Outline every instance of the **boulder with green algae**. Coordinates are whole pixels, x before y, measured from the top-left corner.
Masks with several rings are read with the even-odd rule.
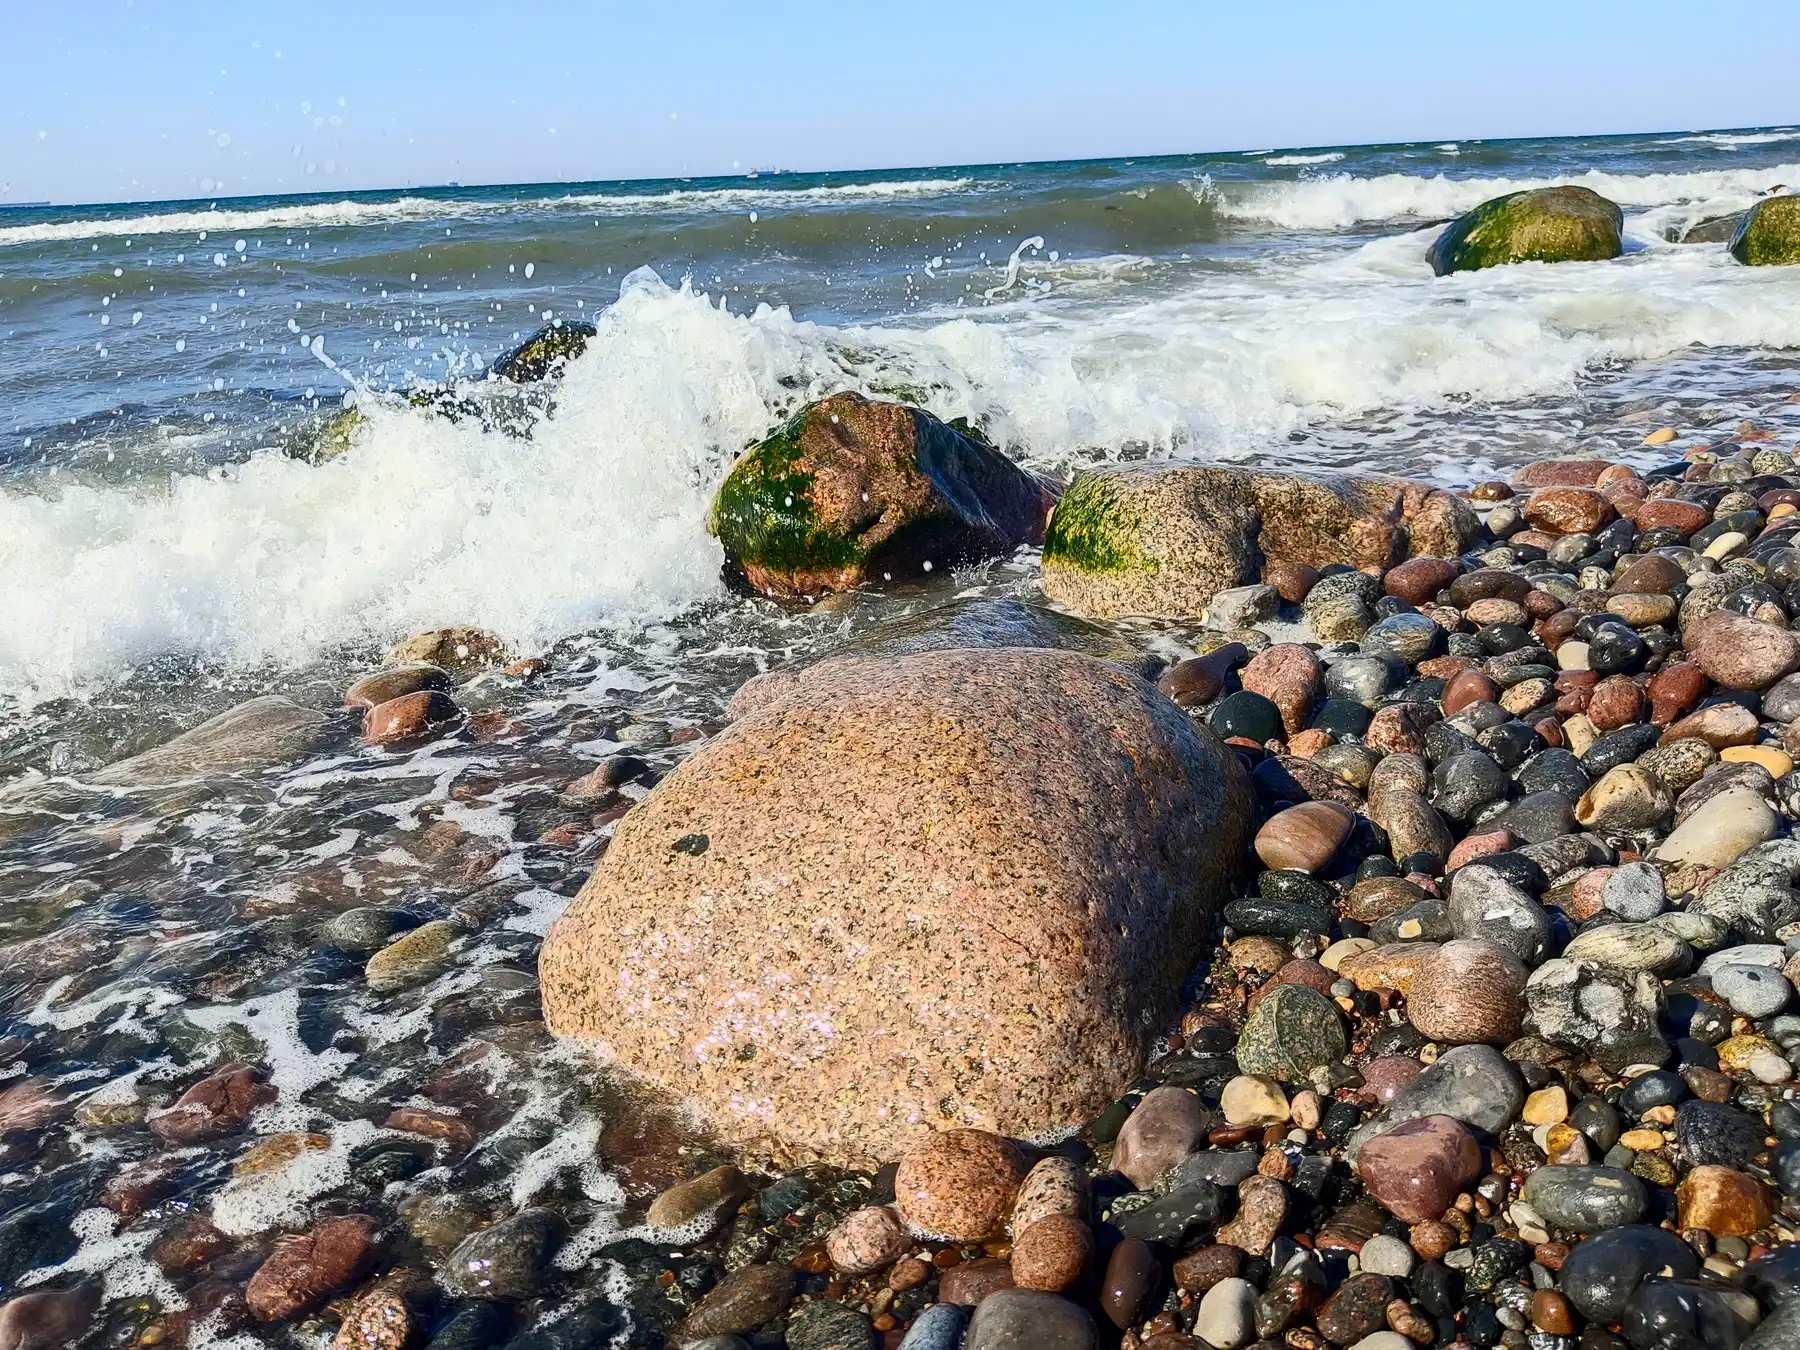
[[[1218,591],[1259,581],[1267,562],[1386,569],[1410,555],[1456,557],[1480,539],[1481,523],[1467,503],[1444,491],[1376,474],[1303,475],[1251,469],[1171,464],[1102,467],[1078,473],[1054,510],[1044,541],[1043,588],[1047,597],[1091,618],[1139,615],[1198,619]]]
[[[558,319],[536,331],[516,347],[496,358],[490,369],[493,376],[521,384],[537,382],[556,372],[559,367],[580,354],[597,331],[593,324],[577,320]]]
[[[1740,262],[1750,265],[1800,265],[1800,193],[1762,199],[1750,208],[1729,245],[1730,251]]]
[[[785,426],[741,455],[719,489],[708,526],[724,547],[728,574],[771,596],[805,597],[888,581],[915,580],[926,572],[1008,553],[1023,544],[1040,542],[1054,496],[1051,488],[968,429],[907,405],[869,400],[848,391],[808,405]]]
[[[331,412],[312,416],[297,425],[287,437],[282,448],[289,457],[311,463],[322,463],[338,458],[351,448],[368,419],[356,405],[350,404]]]
[[[1428,258],[1437,276],[1519,262],[1595,261],[1616,258],[1622,251],[1622,212],[1618,206],[1586,188],[1573,185],[1514,192],[1484,203],[1450,223],[1428,251]]]

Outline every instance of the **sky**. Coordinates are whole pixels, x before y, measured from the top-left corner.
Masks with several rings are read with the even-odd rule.
[[[1800,48],[1800,5],[1713,7],[1655,0],[1629,5],[1514,0],[1510,5],[1360,3],[1035,3],[692,0],[688,3],[458,0],[218,4],[218,0],[0,0],[7,56],[0,88],[0,202],[150,200],[410,186],[717,175],[758,168],[884,168],[1384,142],[1747,127],[1800,121],[1791,54]]]

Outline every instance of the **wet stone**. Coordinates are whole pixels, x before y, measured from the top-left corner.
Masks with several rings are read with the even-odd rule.
[[[788,1350],[877,1350],[880,1339],[865,1314],[828,1298],[801,1305],[790,1317],[786,1332]]]
[[[992,1295],[977,1307],[964,1342],[964,1350],[1093,1350],[1096,1344],[1096,1331],[1087,1313],[1074,1303],[1055,1294],[1029,1290],[1003,1290]]]
[[[440,1279],[452,1296],[509,1301],[526,1298],[536,1291],[553,1248],[563,1229],[560,1219],[544,1209],[527,1209],[469,1236],[461,1242],[447,1260]]]
[[[1667,1268],[1677,1278],[1693,1278],[1699,1266],[1692,1250],[1672,1232],[1647,1225],[1629,1225],[1584,1239],[1574,1247],[1558,1272],[1560,1290],[1579,1314],[1593,1322],[1617,1324],[1642,1280]]]
[[[1349,1047],[1340,1012],[1331,999],[1304,985],[1280,985],[1259,1002],[1246,1021],[1237,1050],[1238,1063],[1244,1072],[1292,1082],[1306,1082],[1312,1074],[1342,1058]]]
[[[1385,1275],[1366,1271],[1348,1278],[1326,1301],[1316,1315],[1316,1324],[1320,1332],[1337,1345],[1350,1346],[1386,1326],[1386,1308],[1395,1295],[1392,1283]]]
[[[1638,1222],[1648,1210],[1648,1195],[1641,1181],[1629,1173],[1613,1167],[1577,1166],[1548,1166],[1537,1169],[1527,1180],[1522,1198],[1556,1228],[1582,1233],[1594,1233]]]

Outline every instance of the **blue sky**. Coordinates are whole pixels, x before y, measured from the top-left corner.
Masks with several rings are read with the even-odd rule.
[[[1800,39],[1800,6],[1702,6],[1680,3],[1346,4],[1066,3],[1004,4],[793,2],[617,3],[375,0],[221,4],[196,0],[72,0],[56,6],[6,0],[7,76],[0,84],[0,200],[128,200],[393,186],[715,174],[756,166],[804,169],[886,167],[1390,141],[1752,126],[1800,120],[1790,61]]]

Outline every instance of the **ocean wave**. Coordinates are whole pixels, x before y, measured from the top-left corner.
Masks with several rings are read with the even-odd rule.
[[[1722,132],[1699,133],[1658,140],[1655,144],[1666,145],[1701,144],[1724,149],[1734,150],[1742,148],[1800,140],[1800,129],[1782,129],[1773,131],[1736,133]]]
[[[727,187],[642,194],[573,194],[524,199],[469,200],[411,196],[381,201],[340,200],[248,209],[177,210],[124,217],[100,217],[0,227],[0,246],[187,233],[228,234],[268,230],[345,228],[369,225],[475,218],[532,211],[572,211],[624,216],[656,215],[671,212],[747,212],[751,210],[785,211],[808,207],[953,194],[975,187],[973,179],[957,178],[828,185],[800,188]]]
[[[1625,207],[1637,209],[1688,203],[1717,203],[1721,209],[1740,209],[1772,187],[1800,181],[1800,162],[1762,168],[1633,175],[1598,171],[1547,178],[1453,177],[1390,174],[1367,177],[1340,174],[1273,183],[1219,183],[1206,185],[1206,194],[1223,217],[1263,222],[1298,231],[1342,231],[1361,224],[1413,220],[1439,220],[1456,216],[1489,199],[1514,191],[1565,184],[1584,185]]]
[[[1502,268],[1439,282],[1423,267],[1418,237],[1395,237],[1364,247],[1193,275],[1180,293],[1097,309],[1017,300],[990,317],[839,328],[797,321],[783,309],[734,314],[692,290],[635,273],[564,380],[555,416],[522,441],[408,408],[375,407],[367,432],[343,458],[317,467],[269,453],[222,473],[164,478],[155,490],[85,486],[0,494],[0,689],[29,697],[80,690],[162,653],[198,653],[213,661],[298,666],[345,645],[377,646],[420,627],[480,623],[526,649],[605,624],[664,618],[719,592],[719,550],[703,526],[709,499],[729,460],[801,400],[849,386],[924,400],[942,416],[972,415],[1037,468],[1052,470],[1128,449],[1281,462],[1290,433],[1334,419],[1567,392],[1586,371],[1700,347],[1800,347],[1800,269],[1745,269],[1710,251],[1653,249],[1616,264]],[[1380,461],[1379,442],[1358,451]]]
[[[1329,153],[1280,155],[1269,157],[1263,161],[1266,165],[1283,167],[1313,165],[1342,162],[1346,157],[1343,152],[1327,152]]]

